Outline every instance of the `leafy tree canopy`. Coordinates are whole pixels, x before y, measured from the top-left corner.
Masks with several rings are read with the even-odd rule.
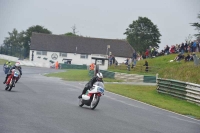
[[[129,25],[129,26],[124,34],[127,35],[127,40],[134,49],[139,52],[143,52],[146,51],[147,47],[148,48],[150,47],[148,46],[157,47],[159,48],[160,38],[161,35],[156,25],[154,25],[151,21],[151,20],[146,17],[139,17],[138,20],[134,21],[133,22],[133,23]]]
[[[77,36],[77,35],[71,32],[67,32],[69,33],[65,33],[64,35],[69,36]]]
[[[39,33],[52,34],[52,32],[42,26],[38,25],[34,26],[32,26],[28,28],[25,32],[23,30],[22,33],[24,37],[23,38],[23,45],[27,52],[26,55],[27,57],[29,54],[30,46],[32,33],[34,32]]]
[[[195,28],[198,32],[198,34],[195,34],[195,36],[200,37],[200,14],[198,14],[199,22],[193,23],[191,23],[191,26],[194,26]]]
[[[9,36],[4,39],[4,45],[7,47],[13,46],[16,47],[24,48],[26,52],[24,55],[26,57],[30,56],[29,55],[30,45],[31,41],[31,37],[33,32],[40,33],[52,34],[52,32],[45,28],[39,25],[35,25],[37,26],[32,26],[30,27],[25,31],[20,32],[20,33],[15,29],[14,28],[12,32],[8,32]]]

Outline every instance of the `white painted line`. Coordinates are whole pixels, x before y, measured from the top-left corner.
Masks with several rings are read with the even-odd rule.
[[[129,104],[121,100],[119,100],[115,98],[113,98],[109,96],[104,96],[110,99],[124,104],[134,107],[142,109],[145,109],[140,107],[139,107],[132,104]]]
[[[192,121],[186,120],[179,118],[178,118],[174,116],[168,116],[182,121],[190,122],[188,123],[194,123],[200,125],[200,123],[197,123]]]

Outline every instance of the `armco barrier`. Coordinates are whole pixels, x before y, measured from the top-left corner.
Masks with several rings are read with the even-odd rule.
[[[63,64],[61,63],[59,64],[61,69],[87,69],[87,65],[81,65],[67,64]]]
[[[107,78],[111,78],[124,81],[127,82],[137,82],[152,83],[156,83],[156,76],[147,76],[135,74],[129,74],[125,73],[113,72],[104,70],[100,70],[100,71],[103,75],[103,76]],[[91,77],[95,76],[94,75],[94,71],[89,71],[88,75]]]
[[[115,73],[113,72],[106,71],[104,70],[100,70],[100,71],[103,75],[104,78],[114,78]],[[89,72],[89,76],[92,77],[94,76],[94,71],[90,70]]]
[[[157,81],[157,86],[158,84],[157,90],[159,93],[163,93],[167,94],[180,98],[185,99],[185,100],[199,104],[200,104],[200,85],[186,82],[174,80],[158,78]]]
[[[144,76],[143,82],[146,83],[156,83],[156,76]]]

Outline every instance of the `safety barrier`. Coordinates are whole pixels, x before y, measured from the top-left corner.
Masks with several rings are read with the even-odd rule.
[[[129,74],[125,73],[113,72],[104,70],[100,70],[100,71],[103,75],[106,78],[110,78],[120,80],[127,82],[137,82],[152,83],[156,83],[156,76],[147,76],[135,74]],[[90,70],[88,74],[91,77],[95,76],[94,75],[94,71],[92,71]]]
[[[59,66],[60,64],[60,69],[87,69],[87,65],[80,65],[68,64],[64,64],[60,63]]]
[[[191,83],[175,80],[167,79],[157,78],[157,91],[160,93],[168,94],[179,98],[185,99],[185,100],[199,104],[200,104],[200,85],[198,84]]]
[[[200,65],[200,58],[197,57],[197,55],[193,55],[194,63],[196,66]]]
[[[114,79],[115,72],[114,74],[114,72],[104,71],[106,70],[101,70],[99,71],[103,74],[104,78],[113,78]],[[89,71],[89,76],[92,77],[94,76],[94,71],[92,70]]]

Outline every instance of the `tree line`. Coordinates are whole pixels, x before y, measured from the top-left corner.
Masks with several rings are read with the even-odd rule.
[[[18,32],[17,29],[14,28],[12,32],[8,32],[9,37],[5,37],[5,38],[3,42],[3,46],[1,46],[1,53],[9,54],[10,55],[15,56],[19,56],[19,54],[23,54],[23,58],[27,58],[29,55],[30,48],[31,38],[33,32],[41,33],[52,34],[52,32],[51,31],[47,29],[42,26],[38,25],[34,26],[29,27],[26,31],[24,31]]]

